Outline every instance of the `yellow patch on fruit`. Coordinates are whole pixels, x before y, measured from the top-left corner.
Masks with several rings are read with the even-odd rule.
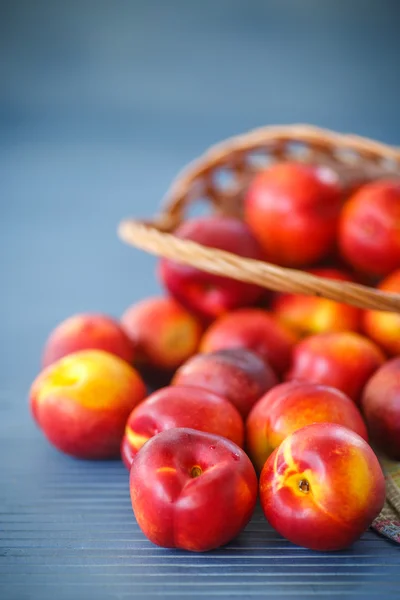
[[[318,307],[318,310],[315,311],[311,322],[311,329],[313,333],[317,334],[328,330],[332,328],[332,316],[333,312],[336,308],[336,303],[329,300],[320,299]]]
[[[72,388],[77,388],[85,378],[85,366],[71,359],[71,355],[68,355],[45,369],[39,376],[35,383],[36,391],[36,399],[38,403],[42,402],[47,398],[54,393],[58,393],[62,390],[68,388],[68,395],[73,395],[76,391]]]
[[[166,329],[162,336],[162,345],[168,348],[168,352],[171,364],[195,352],[198,338],[197,325],[184,318],[185,319],[177,319],[174,324]]]
[[[296,405],[296,411],[290,412],[284,417],[285,429],[276,440],[277,441],[276,446],[288,435],[301,428],[312,423],[327,421],[326,411],[320,405],[318,408],[312,404],[308,398],[299,399]]]
[[[166,467],[161,467],[156,470],[156,473],[176,473],[176,468],[168,466],[164,466]]]
[[[298,496],[313,495],[318,495],[319,487],[318,483],[315,477],[310,469],[307,469],[300,473],[299,472],[293,473],[287,476],[282,486],[290,487],[293,493]]]
[[[370,487],[371,477],[369,464],[363,455],[355,448],[348,448],[343,455],[339,476],[343,477],[343,483],[346,487],[347,492],[346,495],[351,501],[351,506],[359,508],[368,504],[371,491]]]
[[[286,439],[282,444],[275,458],[274,471],[278,479],[278,483],[275,490],[278,491],[284,487],[288,487],[298,496],[305,496],[304,486],[301,485],[301,482],[307,482],[308,486],[307,494],[311,495],[314,493],[318,494],[320,486],[313,472],[309,469],[300,472],[297,464],[292,455],[290,441]],[[283,473],[279,474],[277,468],[278,461],[280,452],[282,454],[286,467]]]
[[[34,383],[36,400],[39,404],[43,402],[49,397],[56,396],[62,401],[63,394],[78,404],[91,410],[103,410],[111,407],[120,393],[120,389],[126,389],[127,381],[132,383],[132,377],[136,378],[136,373],[128,364],[120,358],[100,350],[86,350],[67,355],[48,367],[42,372]]]
[[[278,491],[286,485],[286,481],[289,475],[297,474],[296,465],[293,459],[290,444],[290,440],[286,440],[282,444],[279,449],[275,456],[274,465],[274,472],[277,478],[276,491]],[[279,473],[278,466],[278,462],[281,457],[283,454],[283,460],[285,467],[283,473]]]
[[[345,332],[347,333],[335,339],[335,344],[332,348],[335,355],[339,357],[342,360],[350,361],[354,361],[354,360],[358,362],[359,358],[360,348],[360,344],[359,337],[355,334],[349,332]]]
[[[381,338],[386,347],[390,344],[395,344],[400,347],[399,337],[400,339],[400,317],[397,313],[383,312],[374,312],[375,327],[378,331],[379,339],[377,335],[377,341]],[[371,326],[371,333],[373,333],[373,329]]]
[[[279,446],[282,441],[282,436],[279,432],[269,431],[268,432],[268,428],[265,428],[265,432],[263,438],[260,438],[259,445],[259,451],[258,455],[264,457],[264,463],[277,446]]]
[[[131,447],[137,450],[139,450],[144,444],[146,442],[149,440],[149,436],[140,435],[134,432],[127,426],[125,431],[125,435],[127,438]]]

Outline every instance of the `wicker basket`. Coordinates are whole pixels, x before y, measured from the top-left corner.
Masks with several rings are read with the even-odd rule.
[[[189,206],[199,201],[208,202],[214,211],[222,214],[241,216],[243,194],[250,180],[256,172],[274,161],[289,159],[332,166],[338,172],[345,185],[352,186],[368,180],[390,176],[400,177],[400,150],[371,140],[350,135],[344,135],[304,125],[266,127],[227,140],[211,148],[202,156],[190,164],[174,181],[165,199],[161,213],[153,221],[124,220],[119,227],[119,235],[126,242],[148,252],[179,261],[209,272],[260,285],[271,290],[320,296],[359,307],[400,312],[400,294],[385,293],[363,285],[325,279],[297,270],[279,267],[270,263],[239,257],[229,252],[205,247],[193,242],[176,238],[171,232],[184,220]]]

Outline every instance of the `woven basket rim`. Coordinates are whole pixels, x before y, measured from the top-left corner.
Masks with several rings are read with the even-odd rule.
[[[308,124],[294,124],[292,125],[272,125],[255,128],[247,132],[236,135],[212,145],[197,158],[191,161],[177,174],[164,197],[162,205],[167,206],[170,198],[178,193],[180,189],[200,173],[203,165],[213,163],[226,153],[228,147],[230,152],[252,148],[261,147],[273,139],[281,142],[290,141],[298,141],[306,143],[321,142],[327,143],[334,147],[344,147],[349,150],[387,159],[391,159],[399,163],[400,169],[400,148],[395,147],[370,138],[348,133],[342,133]]]
[[[170,232],[182,216],[186,198],[192,184],[201,176],[220,166],[236,153],[248,152],[269,146],[295,142],[322,149],[328,153],[337,150],[353,151],[360,160],[389,161],[395,165],[395,171],[400,175],[400,149],[371,139],[351,134],[345,134],[309,125],[290,125],[262,127],[227,139],[212,146],[178,173],[161,203],[161,211],[152,222],[127,218],[119,224],[118,233],[123,241],[147,252],[191,265],[209,272],[260,285],[270,290],[319,296],[353,305],[361,308],[400,312],[400,294],[385,292],[360,284],[326,279],[303,271],[281,267],[265,262],[241,257],[225,251],[206,247],[191,241],[179,239]]]

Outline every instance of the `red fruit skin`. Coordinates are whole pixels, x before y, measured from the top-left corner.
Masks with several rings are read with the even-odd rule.
[[[144,399],[146,392],[145,385],[136,370],[117,356],[98,350],[85,350],[65,356],[42,371],[32,384],[29,398],[32,415],[49,441],[62,452],[81,459],[103,459],[118,458],[126,421],[133,408]]]
[[[295,544],[318,551],[333,551],[346,548],[359,538],[381,511],[385,501],[385,479],[378,461],[370,446],[354,432],[342,426],[330,423],[317,423],[300,429],[288,436],[271,455],[265,464],[260,477],[260,498],[263,511],[270,524],[283,536]]]
[[[203,332],[203,326],[195,316],[190,313],[173,299],[168,297],[150,297],[130,306],[121,317],[121,323],[129,336],[135,348],[135,361],[138,366],[168,372],[172,371],[196,352]]]
[[[295,267],[311,265],[327,256],[334,247],[336,237],[339,214],[342,202],[342,194],[337,175],[330,169],[326,167],[307,165],[294,162],[285,162],[276,164],[257,175],[249,187],[245,200],[245,220],[264,250],[268,261],[284,266]]]
[[[287,380],[298,380],[324,384],[337,388],[346,394],[354,401],[359,404],[363,388],[373,373],[382,365],[385,360],[383,353],[372,341],[361,335],[354,332],[336,332],[310,336],[297,344],[293,350],[292,365],[286,377]]]
[[[282,322],[300,337],[320,333],[351,330],[356,331],[360,330],[362,311],[358,308],[319,297],[296,294],[289,294],[283,293],[276,296],[272,304],[272,311]],[[355,281],[350,275],[340,270],[331,268],[309,269],[309,273],[324,278],[342,281]]]
[[[70,317],[58,325],[52,332],[46,342],[42,358],[42,367],[46,367],[67,355],[82,350],[88,350],[93,349],[106,351],[119,357],[129,363],[133,362],[134,354],[134,347],[125,331],[117,321],[103,314],[95,314],[83,313]]]
[[[366,184],[359,189],[345,204],[341,216],[339,230],[339,247],[343,258],[355,268],[370,275],[377,276],[385,276],[396,269],[400,269],[400,181],[381,180]]]
[[[395,356],[400,355],[400,312],[393,312],[366,310],[363,316],[363,328],[365,333],[374,341],[390,356]],[[382,291],[400,294],[400,268],[392,273],[379,284],[378,289]]]
[[[253,304],[263,295],[263,289],[258,286],[211,274],[168,259],[161,259],[159,266],[159,276],[166,289],[179,302],[189,310],[199,315],[206,321],[210,321],[218,316],[238,307]],[[174,233],[180,239],[190,240],[209,247],[221,249],[244,257],[262,260],[264,256],[259,245],[245,223],[238,219],[220,216],[212,216],[189,220],[182,224]]]
[[[256,503],[258,482],[254,469],[247,455],[234,443],[220,436],[184,428],[175,428],[161,433],[149,440],[135,457],[130,472],[130,486],[132,507],[139,526],[150,541],[160,546],[202,552],[213,549],[226,544],[238,535],[251,518]],[[199,467],[202,473],[196,477],[192,476],[192,467]]]
[[[199,351],[205,353],[234,348],[245,348],[257,354],[270,365],[279,376],[286,372],[290,365],[292,350],[297,337],[273,315],[265,310],[254,308],[242,308],[224,315],[215,321],[206,331],[201,341]]]
[[[386,453],[388,457],[394,460],[400,460],[400,357],[391,360],[386,363],[375,372],[365,387],[362,399],[361,406],[372,439],[378,448]]]
[[[358,409],[352,400],[338,389],[323,385],[305,382],[294,381],[278,385],[265,394],[255,405],[250,413],[246,423],[246,446],[248,454],[256,468],[260,472],[269,456],[278,445],[289,435],[295,431],[313,423],[329,422],[344,426],[354,431],[368,442],[368,436],[366,426]]]
[[[238,348],[206,354],[197,354],[178,369],[172,381],[172,385],[178,385],[195,386],[212,391],[222,396],[231,402],[245,419],[252,407],[263,394],[277,384],[278,380],[272,368],[256,354],[243,348]]]
[[[129,441],[129,440],[125,433],[122,439],[120,449],[121,459],[124,465],[128,471],[130,470],[133,460],[137,453]]]
[[[226,437],[238,445],[243,447],[244,435],[244,423],[238,411],[227,399],[211,391],[199,388],[180,385],[172,387],[166,387],[155,392],[132,411],[126,423],[125,432],[121,447],[121,455],[125,465],[129,469],[132,463],[133,458],[144,444],[152,437],[163,431],[178,427],[186,427]]]

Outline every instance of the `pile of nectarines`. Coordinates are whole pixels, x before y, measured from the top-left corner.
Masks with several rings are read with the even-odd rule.
[[[163,258],[157,271],[166,291],[165,296],[145,299],[127,309],[119,321],[100,314],[80,314],[63,321],[48,338],[43,355],[43,370],[31,386],[30,405],[33,417],[51,443],[66,454],[83,459],[121,458],[130,473],[130,489],[133,512],[142,531],[154,544],[203,552],[227,543],[245,527],[252,515],[258,495],[267,520],[276,530],[292,542],[318,551],[344,548],[359,537],[381,511],[385,498],[385,480],[373,448],[400,461],[400,315],[359,309],[317,297],[268,293],[259,287],[201,271]],[[347,197],[336,173],[326,167],[287,162],[276,164],[253,178],[244,199],[243,220],[219,215],[188,220],[176,230],[176,236],[247,257],[298,268],[341,281],[366,281],[386,290],[400,292],[400,182],[382,181],[365,184]]]

